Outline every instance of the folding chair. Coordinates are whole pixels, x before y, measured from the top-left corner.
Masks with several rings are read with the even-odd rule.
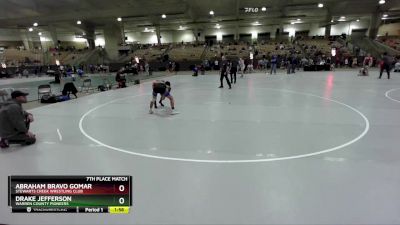
[[[41,96],[46,95],[48,95],[46,94],[50,95],[52,94],[51,90],[51,86],[48,84],[44,85],[40,85],[38,88],[38,101],[40,100]]]
[[[86,92],[90,92],[89,91],[92,87],[91,83],[91,79],[85,79],[82,84],[81,88],[81,92],[83,92],[86,88]]]

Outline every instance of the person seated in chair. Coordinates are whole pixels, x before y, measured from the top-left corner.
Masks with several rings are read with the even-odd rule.
[[[28,94],[17,90],[11,93],[11,99],[1,105],[0,110],[0,138],[1,136],[0,145],[1,148],[5,148],[9,147],[9,144],[15,144],[30,145],[36,143],[36,136],[29,131],[30,123],[34,121],[33,115],[23,110],[22,103],[26,103]]]
[[[118,71],[116,75],[116,78],[115,79],[118,84],[118,88],[126,88],[126,80],[125,76],[121,76],[121,73],[123,72],[119,71]]]
[[[77,71],[77,75],[78,74],[81,79],[84,74],[84,71],[82,69],[78,69]]]

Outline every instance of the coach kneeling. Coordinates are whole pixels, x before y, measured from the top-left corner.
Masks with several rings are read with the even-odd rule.
[[[34,121],[32,114],[25,112],[22,107],[22,103],[26,103],[28,94],[20,91],[14,91],[11,95],[12,99],[7,101],[0,106],[0,138],[1,136],[0,147],[5,148],[9,147],[9,144],[15,144],[30,145],[36,143],[36,138],[34,134],[29,131],[29,127],[30,123]]]

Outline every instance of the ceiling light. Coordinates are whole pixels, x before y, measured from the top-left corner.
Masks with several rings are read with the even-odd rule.
[[[265,12],[267,9],[266,7],[262,7],[261,10]]]
[[[79,25],[82,23],[79,19],[77,22],[78,26]]]
[[[380,0],[379,3],[380,4],[385,4],[385,0]]]
[[[296,24],[294,23],[296,22],[291,22],[292,25]]]
[[[214,11],[211,10],[209,13],[210,15],[214,15]]]
[[[298,18],[297,21],[300,21],[302,19]]]
[[[324,6],[324,4],[323,3],[319,3],[318,6],[319,8],[323,8]]]
[[[121,22],[123,20],[121,19],[123,18],[119,17],[118,16],[117,21]]]
[[[40,36],[43,34],[40,32],[37,34]]]
[[[388,14],[383,14],[384,19],[385,18],[388,17]]]
[[[39,26],[38,25],[38,23],[36,22],[32,25],[35,27]]]
[[[33,28],[30,28],[28,29],[30,33],[31,32],[33,31]]]
[[[331,22],[332,23],[335,21],[332,19]]]
[[[345,19],[346,17],[345,16],[341,16],[340,19]]]
[[[166,15],[164,14],[163,13],[161,17],[164,19],[166,18]]]
[[[359,19],[355,20],[358,22],[361,20]]]

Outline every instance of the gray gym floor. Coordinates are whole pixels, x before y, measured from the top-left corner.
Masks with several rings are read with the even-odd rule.
[[[0,194],[0,223],[9,224],[291,224],[400,224],[400,81],[399,74],[393,74],[391,80],[377,80],[377,71],[372,71],[370,77],[358,77],[356,70],[330,72],[300,72],[293,75],[281,74],[277,75],[251,74],[238,79],[232,90],[219,88],[219,77],[215,75],[198,76],[175,76],[163,78],[172,82],[172,93],[176,100],[177,115],[169,115],[169,101],[164,101],[167,107],[157,109],[154,115],[147,114],[151,91],[151,82],[119,90],[113,90],[31,110],[36,120],[32,125],[32,131],[37,134],[38,143],[28,147],[13,147],[0,153]],[[133,175],[133,205],[130,215],[36,214],[24,215],[11,213],[7,205],[7,175],[88,175]]]

